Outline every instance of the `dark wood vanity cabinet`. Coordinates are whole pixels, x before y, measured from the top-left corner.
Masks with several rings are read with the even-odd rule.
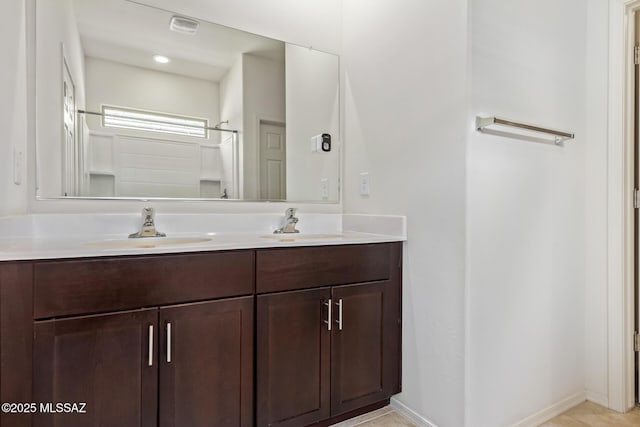
[[[258,276],[257,289],[283,289],[283,282],[293,289],[301,288],[299,280],[315,286],[332,285],[308,289],[262,294],[257,296],[257,333],[256,356],[257,426],[293,427],[315,424],[387,400],[400,389],[401,296],[399,245],[365,245],[361,247],[340,247],[335,253],[328,248],[298,248],[295,261],[298,272],[289,272],[282,276],[274,274],[272,281],[260,280],[261,267],[277,269],[281,262],[285,262],[291,250],[257,251]],[[342,277],[335,273],[334,259],[340,261],[341,265],[349,265],[349,258],[344,259],[345,250],[361,256],[363,251],[376,261],[376,269],[363,269],[358,265],[350,266],[350,273]],[[346,279],[358,284],[334,285]]]
[[[43,427],[55,426],[76,427],[119,425],[147,427],[157,426],[157,388],[158,382],[156,333],[158,322],[157,308],[131,312],[36,322],[34,328],[34,379],[33,402],[86,403],[85,408],[79,408],[87,413],[50,414],[38,411],[34,416],[34,426]]]
[[[38,427],[61,426],[67,427],[116,426],[139,427],[209,426],[248,427],[253,425],[254,291],[254,251],[230,251],[224,252],[135,257],[45,261],[33,263],[33,290],[34,344],[33,357],[34,399],[38,402],[86,402],[86,414],[35,414],[33,425]]]
[[[33,402],[32,378],[33,336],[33,295],[32,290],[33,274],[32,262],[5,262],[0,264],[0,403]],[[0,416],[0,427],[30,427],[32,418],[31,414],[16,413],[1,411]]]
[[[399,375],[401,330],[400,295],[399,288],[391,281],[333,287],[332,301],[337,312],[336,317],[342,323],[334,323],[331,346],[332,369],[331,384],[331,407],[333,415],[344,413],[388,398],[399,391]]]
[[[79,426],[174,427],[325,426],[388,404],[390,396],[400,391],[401,243],[374,244],[225,251],[188,254],[0,263],[0,401],[20,403],[86,403],[86,413],[42,413],[40,405],[35,413],[0,413],[0,427],[72,427]]]
[[[34,400],[38,402],[85,402],[87,414],[35,414],[34,426],[85,427],[89,426],[166,427],[252,426],[253,400],[253,296],[121,313],[36,322],[34,349]]]

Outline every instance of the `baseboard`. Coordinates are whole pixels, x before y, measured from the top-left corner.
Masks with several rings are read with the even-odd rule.
[[[577,405],[586,401],[587,397],[586,392],[579,392],[533,414],[518,422],[513,424],[512,427],[536,427],[543,423]]]
[[[420,415],[412,409],[407,406],[395,398],[391,398],[390,405],[393,409],[401,415],[410,420],[418,427],[438,427],[436,424],[425,418]]]
[[[609,406],[608,397],[606,394],[589,390],[586,390],[586,399],[591,402],[595,403],[606,408],[610,407]]]

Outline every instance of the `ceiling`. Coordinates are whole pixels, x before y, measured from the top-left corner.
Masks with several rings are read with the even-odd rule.
[[[135,66],[169,72],[186,76],[219,82],[242,52],[284,61],[284,43],[279,41],[200,20],[200,26],[196,35],[186,35],[169,30],[169,22],[174,13],[125,0],[73,0],[78,29],[86,56],[100,58]],[[152,58],[156,53],[170,58],[171,62],[167,64],[158,64]]]

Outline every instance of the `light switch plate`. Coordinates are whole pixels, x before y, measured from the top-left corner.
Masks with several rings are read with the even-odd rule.
[[[370,196],[370,177],[368,172],[364,172],[360,173],[360,194],[362,197],[366,197]]]
[[[322,135],[318,135],[316,136],[311,137],[311,152],[314,153],[321,153],[322,151]]]
[[[327,178],[322,178],[320,181],[320,188],[321,198],[324,199],[328,199],[329,197],[329,179]]]

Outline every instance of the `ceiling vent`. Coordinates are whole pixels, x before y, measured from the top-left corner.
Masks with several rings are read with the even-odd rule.
[[[195,35],[197,31],[199,26],[199,22],[195,20],[188,18],[177,16],[172,16],[169,27],[171,31],[173,31],[184,34],[191,35]]]

